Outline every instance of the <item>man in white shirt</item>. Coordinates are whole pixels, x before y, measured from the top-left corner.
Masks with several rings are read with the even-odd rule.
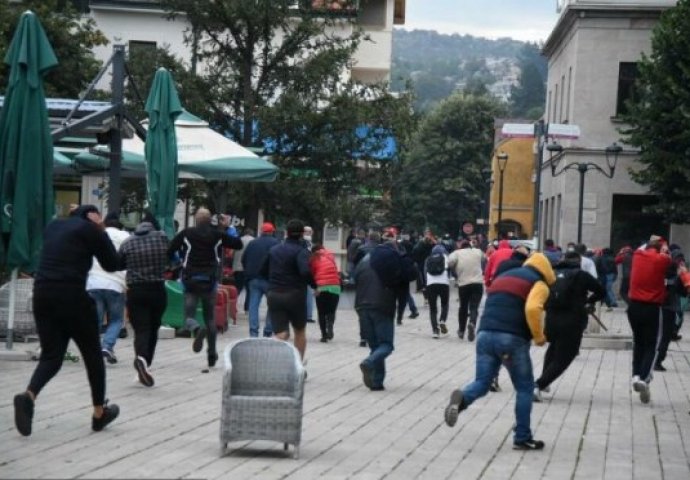
[[[459,338],[463,340],[467,328],[469,342],[474,341],[479,307],[483,293],[483,282],[482,265],[483,253],[480,249],[473,247],[468,240],[462,240],[459,249],[452,252],[449,257],[449,267],[455,274],[460,300],[460,305],[458,315],[459,328],[457,333]]]
[[[106,272],[94,257],[92,266],[87,278],[86,288],[87,292],[95,302],[98,318],[99,331],[104,322],[104,313],[107,313],[108,323],[102,339],[102,354],[105,360],[112,365],[118,362],[114,350],[115,344],[121,329],[124,325],[125,292],[126,286],[126,271]],[[105,218],[104,222],[105,230],[117,251],[121,244],[129,237],[128,233],[122,230],[122,225],[119,220],[119,214],[111,211]]]
[[[247,281],[245,277],[244,268],[242,264],[242,259],[247,246],[255,237],[253,236],[254,232],[251,228],[248,227],[244,229],[244,234],[240,239],[243,246],[241,250],[237,250],[233,252],[232,266],[233,274],[238,296],[244,288],[245,292],[244,303],[244,313],[248,312],[249,308],[249,296],[250,294],[248,286],[245,288]]]

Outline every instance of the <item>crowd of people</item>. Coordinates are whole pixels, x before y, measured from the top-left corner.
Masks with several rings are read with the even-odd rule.
[[[256,239],[248,227],[241,236],[223,214],[214,218],[205,207],[195,211],[195,225],[181,230],[169,240],[154,218],[147,213],[132,234],[125,232],[115,212],[102,220],[96,207],[88,205],[75,208],[68,219],[55,220],[45,229],[45,241],[35,278],[33,303],[41,349],[39,361],[26,390],[14,397],[16,427],[22,435],[30,435],[35,401],[44,386],[59,371],[70,340],[74,340],[84,359],[93,402],[92,429],[99,432],[119,415],[119,407],[105,400],[105,363],[118,363],[115,347],[126,312],[134,334],[134,367],[139,383],[150,388],[155,382],[152,370],[159,330],[167,302],[165,283],[173,265],[178,265],[179,279],[184,288],[184,329],[190,332],[193,352],[200,353],[205,343],[208,368],[217,363],[217,331],[214,308],[227,250],[231,251],[232,280],[239,291],[245,291],[242,305],[248,314],[248,335],[292,340],[303,361],[307,346],[306,327],[312,320],[315,303],[321,343],[333,342],[337,307],[344,288],[354,287],[354,305],[359,321],[359,345],[370,349],[359,365],[364,385],[372,391],[385,391],[386,359],[394,350],[395,328],[402,324],[406,307],[412,320],[421,315],[409,286],[414,285],[428,306],[430,334],[435,340],[455,330],[459,341],[476,342],[476,376],[472,383],[453,390],[443,416],[450,427],[455,425],[461,412],[490,391],[500,391],[498,376],[501,365],[507,369],[516,392],[514,448],[537,451],[545,445],[534,438],[530,425],[531,403],[540,401],[578,355],[585,329],[598,301],[610,309],[618,307],[618,296],[625,302],[634,342],[631,387],[648,404],[653,371],[665,371],[663,363],[670,341],[679,339],[690,279],[681,249],[654,235],[640,247],[625,246],[616,254],[608,247],[595,252],[572,242],[562,249],[547,239],[541,252],[531,251],[527,243],[503,239],[490,243],[464,226],[457,241],[446,234],[439,239],[428,228],[419,238],[392,228],[353,231],[346,241],[347,271],[341,272],[334,254],[313,237],[313,229],[296,218],[285,225],[285,239],[278,239],[273,223],[264,222]],[[548,343],[540,376],[535,380],[530,354],[531,342],[539,346]],[[450,314],[451,286],[457,288],[457,316]],[[267,308],[261,319],[261,303],[265,296]],[[201,320],[195,319],[199,302],[203,313]],[[613,291],[618,280],[619,295]]]

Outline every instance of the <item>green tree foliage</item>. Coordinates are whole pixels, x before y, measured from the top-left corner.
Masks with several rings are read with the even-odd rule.
[[[71,2],[55,0],[27,0],[20,2],[14,2],[7,0],[0,0],[0,53],[3,59],[21,15],[26,10],[33,10],[39,18],[58,58],[59,65],[46,76],[45,89],[47,97],[78,98],[79,94],[86,88],[97,73],[101,65],[93,53],[93,48],[107,44],[107,38],[97,29],[93,20],[84,18]],[[0,84],[3,88],[7,83],[8,67],[0,61]]]
[[[535,120],[541,117],[544,111],[545,103],[546,61],[539,53],[539,48],[537,44],[527,43],[520,52],[518,65],[520,69],[520,75],[518,80],[518,84],[511,88],[511,114],[515,117],[525,118]]]
[[[628,105],[628,114],[624,117],[630,128],[623,129],[626,143],[640,149],[639,167],[631,172],[633,179],[648,188],[650,192],[659,196],[663,200],[652,210],[663,215],[668,222],[685,223],[690,222],[690,164],[687,159],[690,148],[690,64],[690,37],[686,34],[690,29],[690,0],[680,0],[676,7],[666,11],[653,31],[651,52],[649,56],[644,55],[638,66],[639,76],[636,87],[636,94]]]
[[[486,194],[486,184],[482,177],[482,170],[490,167],[490,162],[494,136],[494,118],[503,114],[503,107],[490,97],[467,94],[454,94],[436,107],[423,119],[411,142],[410,150],[406,156],[394,189],[393,204],[396,222],[408,227],[430,226],[440,232],[455,233],[459,231],[461,219],[474,218],[480,215],[481,200]]]
[[[205,78],[206,94],[212,125],[246,146],[264,147],[280,168],[279,180],[271,184],[214,184],[212,194],[216,209],[250,212],[252,208],[262,207],[270,218],[300,217],[317,227],[325,221],[337,223],[365,210],[358,202],[358,191],[385,191],[388,168],[377,155],[390,135],[404,130],[410,119],[409,97],[397,98],[390,95],[384,85],[365,85],[343,80],[343,73],[349,70],[353,54],[364,40],[360,30],[348,18],[318,17],[301,13],[290,7],[294,2],[267,0],[238,0],[233,2],[164,0],[163,5],[171,12],[184,13],[192,25],[186,40],[194,48],[200,75]],[[373,172],[362,178],[362,168],[371,167]],[[351,34],[341,35],[349,29]]]

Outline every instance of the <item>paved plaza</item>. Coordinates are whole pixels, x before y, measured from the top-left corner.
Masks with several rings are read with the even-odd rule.
[[[108,397],[122,408],[120,417],[101,434],[90,430],[90,396],[83,363],[66,362],[57,377],[45,388],[37,402],[32,436],[24,439],[14,429],[12,396],[26,387],[35,362],[0,362],[0,478],[155,478],[368,479],[397,478],[460,479],[689,479],[690,470],[690,340],[671,344],[666,372],[657,374],[651,388],[652,402],[644,406],[629,389],[631,351],[583,350],[565,375],[553,385],[551,399],[533,406],[532,423],[536,438],[547,442],[544,452],[512,451],[514,393],[505,371],[501,373],[502,392],[487,395],[461,414],[456,428],[447,428],[442,416],[451,390],[468,382],[474,375],[474,345],[458,339],[454,333],[438,340],[431,337],[427,308],[414,320],[407,319],[396,331],[396,350],[390,358],[385,392],[371,392],[363,386],[358,364],[368,350],[358,347],[358,327],[350,293],[343,297],[335,328],[335,340],[327,344],[318,343],[318,327],[310,323],[302,446],[299,459],[292,459],[277,442],[239,442],[230,444],[227,455],[220,456],[219,421],[223,364],[204,374],[205,354],[193,355],[190,339],[161,340],[152,371],[157,385],[149,390],[135,382],[131,337],[117,343],[118,365],[107,365]],[[603,313],[603,321],[615,334],[628,332],[623,309]],[[242,320],[219,338],[220,348],[248,334],[247,320]],[[540,372],[544,348],[531,348],[536,372]],[[456,331],[456,296],[451,302],[451,332]]]

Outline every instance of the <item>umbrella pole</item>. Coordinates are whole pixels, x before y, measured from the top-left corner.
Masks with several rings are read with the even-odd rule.
[[[16,298],[16,293],[18,273],[18,268],[12,269],[9,290],[8,322],[7,331],[6,346],[7,350],[12,350],[13,344],[13,332]]]

